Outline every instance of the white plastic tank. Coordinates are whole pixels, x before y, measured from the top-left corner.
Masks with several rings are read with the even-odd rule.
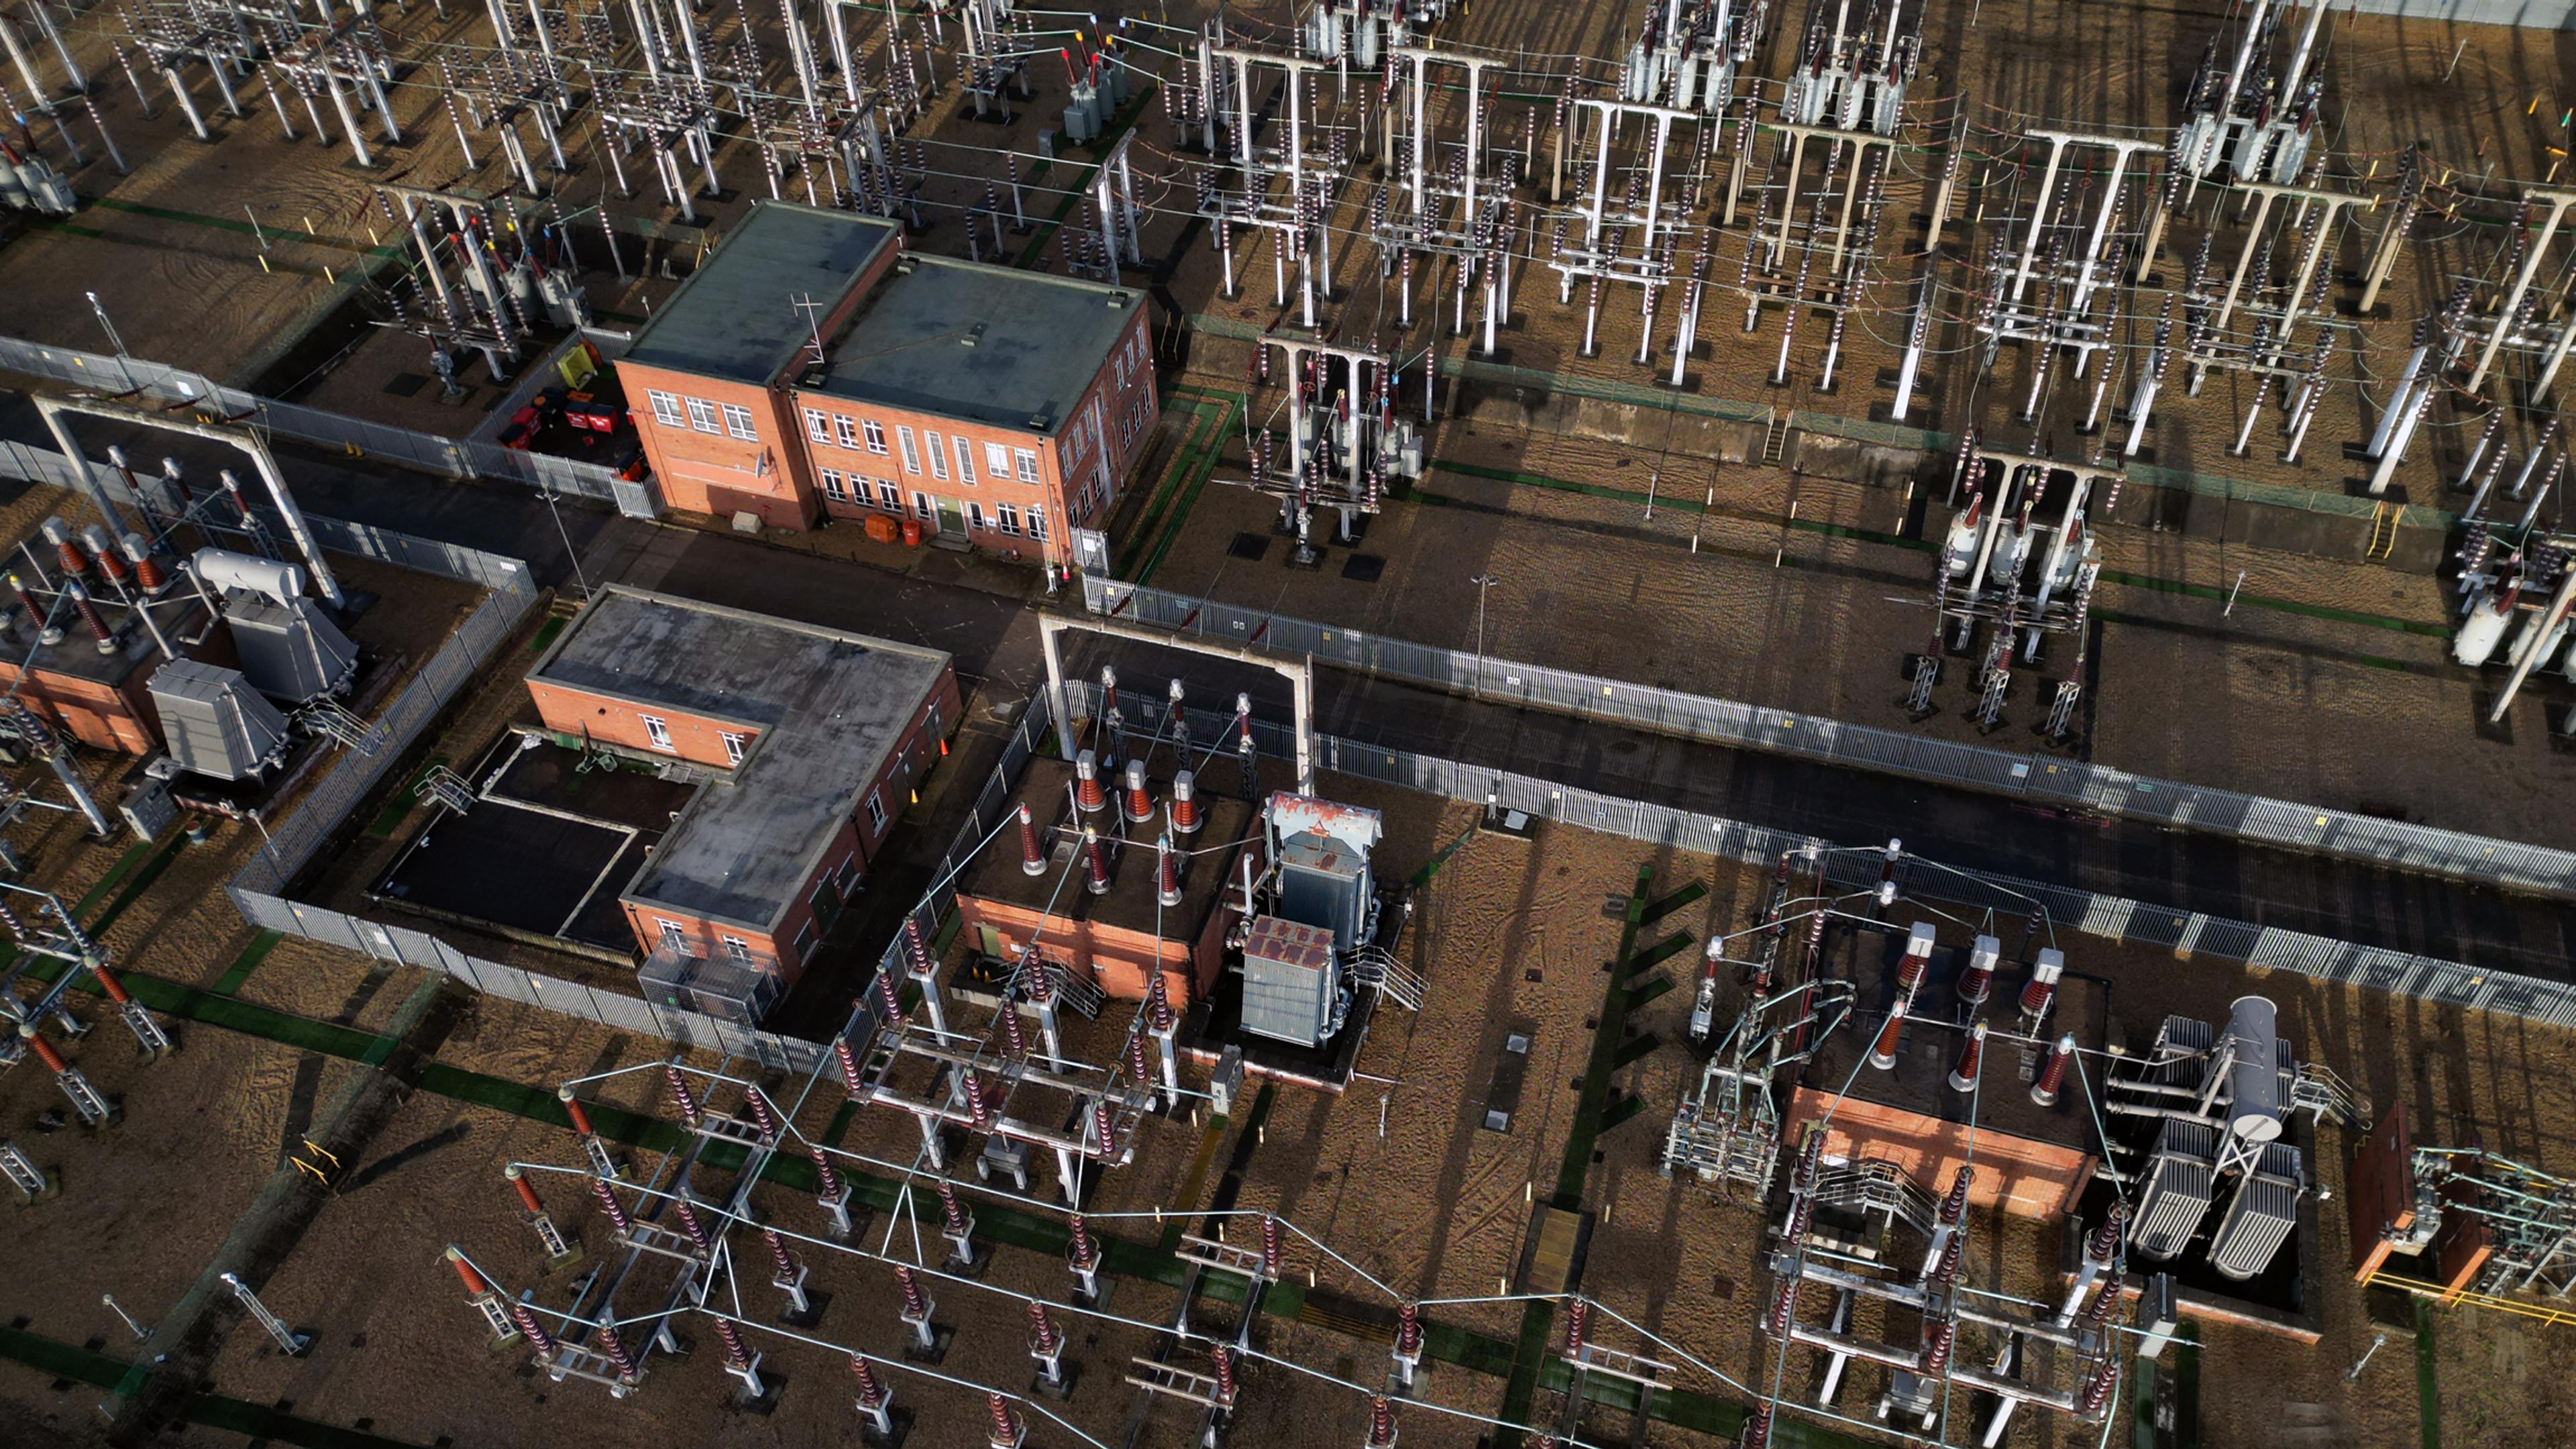
[[[2236,1138],[2257,1143],[2276,1140],[2283,1131],[2275,1005],[2266,998],[2249,995],[2233,1002],[2225,1033],[2234,1058],[2230,1071],[2230,1131]]]
[[[2455,662],[2468,667],[2481,667],[2494,656],[2512,621],[2513,609],[2498,596],[2490,594],[2473,606],[2455,636],[2453,651]]]
[[[212,590],[238,588],[260,593],[284,605],[304,595],[305,575],[301,565],[251,556],[216,548],[200,548],[191,560],[201,580]]]

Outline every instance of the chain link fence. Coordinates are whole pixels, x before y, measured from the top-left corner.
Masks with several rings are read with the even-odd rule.
[[[1401,641],[1086,575],[1084,604],[1093,612],[1241,645],[1254,644],[1353,670],[1517,706],[1633,725],[1678,737],[1776,753],[2232,837],[2243,841],[2565,898],[2576,897],[2576,853],[2165,780],[2034,753],[2014,753]]]
[[[659,517],[660,499],[650,480],[622,480],[613,469],[583,461],[521,451],[480,439],[452,439],[367,421],[302,405],[262,398],[164,364],[0,337],[0,369],[59,381],[107,393],[139,392],[164,403],[194,402],[219,419],[242,422],[256,417],[261,427],[302,442],[341,449],[448,476],[513,482],[551,493],[608,502],[630,517]]]

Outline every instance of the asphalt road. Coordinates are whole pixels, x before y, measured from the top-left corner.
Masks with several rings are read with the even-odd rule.
[[[2075,815],[1983,794],[1656,735],[1631,728],[1492,705],[1324,668],[1317,679],[1317,728],[1347,739],[1515,771],[1614,796],[1638,798],[1856,845],[1900,837],[1916,852],[1975,869],[2554,979],[2576,979],[2569,908],[2454,882],[2125,821]],[[575,564],[590,586],[618,582],[947,649],[997,708],[1015,705],[1044,681],[1034,611],[1020,599],[808,555],[751,539],[637,522],[582,504],[549,505],[523,490],[437,480],[390,466],[280,446],[300,502],[310,511],[521,557],[550,585],[572,584]],[[1198,703],[1212,704],[1243,688],[1272,719],[1288,713],[1286,685],[1275,675],[1134,644],[1094,642],[1076,653],[1089,667],[1115,659],[1125,677],[1158,693],[1166,676],[1185,672]],[[138,461],[176,455],[194,478],[233,464],[217,446],[165,434],[127,439]],[[44,441],[31,408],[0,398],[0,435]],[[93,454],[119,438],[113,425],[85,423],[80,437]]]

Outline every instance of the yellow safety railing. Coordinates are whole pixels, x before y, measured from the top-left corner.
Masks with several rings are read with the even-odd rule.
[[[2444,1306],[2464,1305],[2504,1312],[2558,1326],[2576,1326],[2576,1308],[2532,1299],[2499,1297],[2465,1290],[2454,1292],[2440,1285],[2385,1272],[2375,1272],[2362,1277],[2363,1285],[2393,1288]]]

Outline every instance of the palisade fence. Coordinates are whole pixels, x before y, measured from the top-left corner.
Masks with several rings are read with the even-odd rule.
[[[1086,575],[1083,596],[1090,611],[1214,639],[1311,657],[1335,666],[1502,703],[1645,727],[1656,732],[1962,787],[2368,863],[2565,898],[2576,898],[2576,853],[2164,780],[2038,754],[2008,752],[1395,640]]]
[[[2120,942],[2219,958],[2465,1009],[2511,1015],[2563,1027],[2576,1027],[2576,986],[2509,973],[2012,878],[1907,862],[1898,881],[1909,893],[2002,912],[2016,920],[2042,908],[2052,926]],[[1877,887],[1885,858],[1880,846],[1851,847],[1800,834],[1573,788],[1525,775],[1320,734],[1313,743],[1315,769],[1466,801],[1662,846],[1758,865],[1773,865],[1789,852],[1822,851],[1829,882],[1861,891]],[[1292,725],[1257,718],[1253,723],[1256,746],[1268,757],[1294,759]],[[1192,710],[1192,738],[1226,742],[1236,729],[1234,714]],[[1088,714],[1098,708],[1097,686],[1068,679],[1069,710]]]
[[[346,449],[440,474],[518,483],[547,492],[608,502],[625,515],[650,519],[660,516],[659,496],[650,479],[629,482],[602,465],[507,448],[488,440],[447,438],[370,422],[306,406],[262,398],[161,363],[0,337],[0,370],[53,379],[109,394],[138,391],[164,403],[194,402],[228,420],[258,419],[259,425],[279,435],[322,446]]]
[[[364,744],[346,753],[311,789],[225,888],[248,924],[445,974],[481,992],[622,1029],[738,1054],[782,1070],[811,1071],[824,1059],[823,1047],[742,1028],[702,1015],[473,957],[424,932],[286,899],[285,888],[326,846],[370,793],[379,787],[450,700],[474,686],[487,664],[509,641],[538,599],[538,591],[524,563],[479,551],[322,517],[307,518],[324,547],[483,585],[492,591],[377,719]]]

